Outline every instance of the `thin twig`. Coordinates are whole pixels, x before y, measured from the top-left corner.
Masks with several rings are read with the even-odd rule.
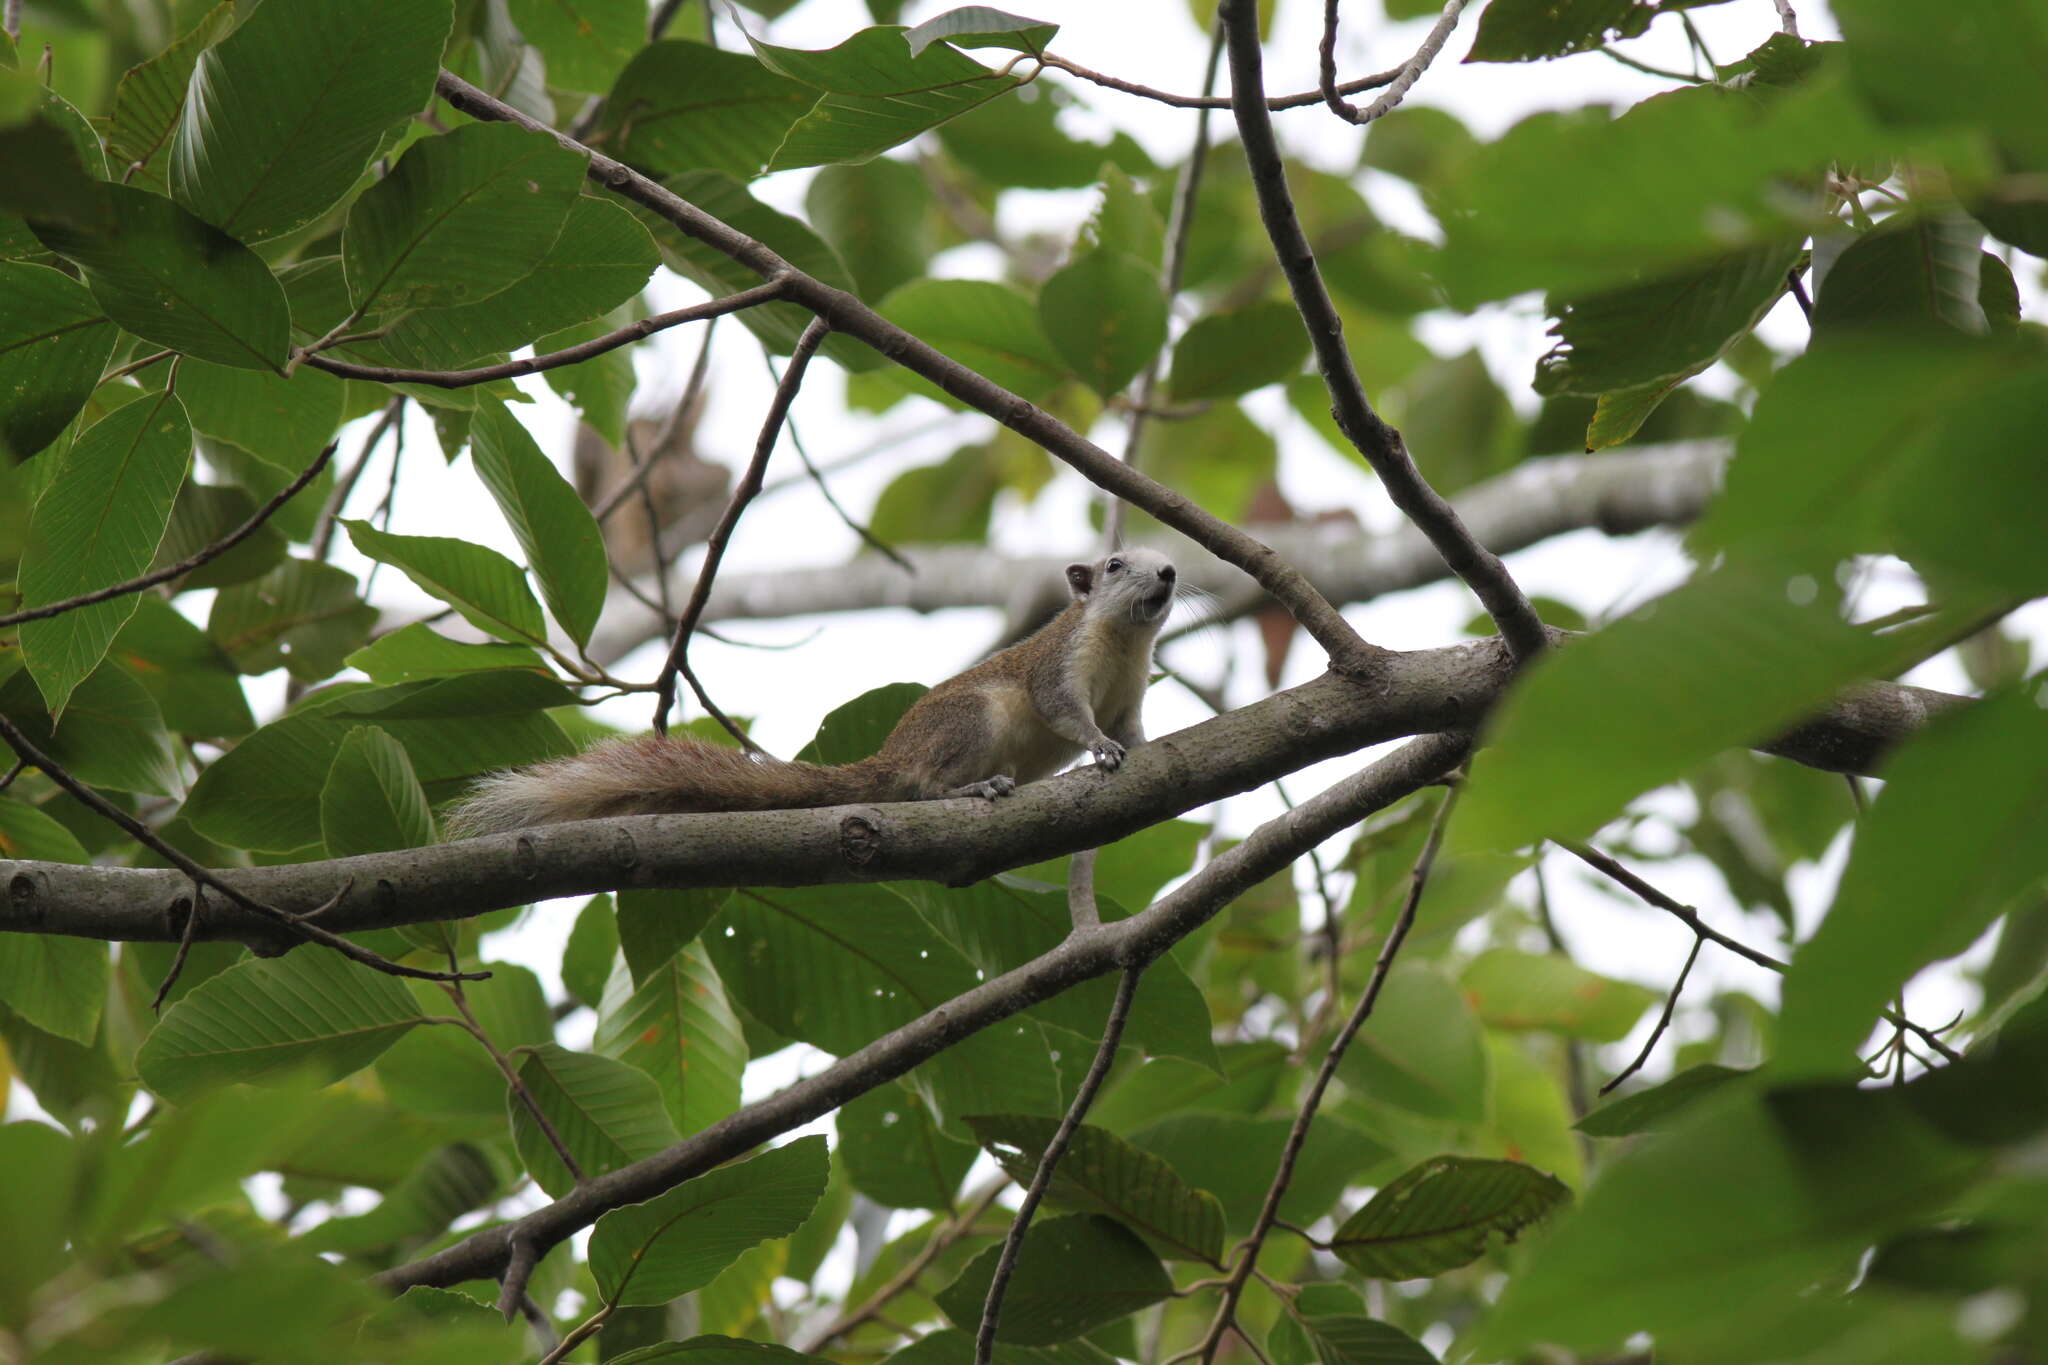
[[[1319,52],[1319,91],[1326,107],[1346,121],[1358,126],[1375,121],[1396,107],[1435,59],[1458,21],[1466,0],[1446,0],[1441,14],[1412,57],[1397,69],[1398,73],[1371,105],[1362,110],[1340,97],[1336,83],[1335,50],[1338,28],[1340,0],[1325,0],[1324,30]]]
[[[503,379],[510,379],[576,364],[674,327],[746,309],[774,300],[783,292],[784,282],[776,278],[741,292],[641,319],[601,336],[554,352],[468,370],[438,371],[364,365],[335,360],[325,355],[307,353],[305,363],[339,377],[391,384],[410,383],[452,390]]]
[[[180,937],[173,959],[152,999],[151,1014],[160,1014],[165,998],[181,975],[189,955],[204,902],[204,887],[195,882],[184,929]]]
[[[1399,434],[1376,414],[1362,387],[1343,338],[1343,326],[1317,266],[1288,189],[1284,165],[1263,96],[1262,56],[1257,31],[1256,0],[1223,0],[1233,84],[1234,111],[1265,227],[1315,350],[1337,425],[1371,465],[1393,502],[1430,540],[1449,567],[1467,584],[1496,623],[1518,663],[1527,663],[1545,650],[1548,638],[1538,614],[1499,558],[1476,541],[1452,507],[1419,473]]]
[[[1641,61],[1625,54],[1610,46],[1603,45],[1596,50],[1616,63],[1649,75],[1686,84],[1702,84],[1701,79],[1695,75],[1658,67]]]
[[[1047,1190],[1057,1166],[1111,1068],[1144,968],[1136,963],[1123,968],[1095,1058],[1066,1113],[1042,1155],[1002,1247],[987,1293],[977,1335],[975,1365],[991,1365],[1003,1301],[1033,1215]]]
[[[1175,94],[1092,70],[1048,52],[1040,55],[1041,65],[1063,71],[1101,86],[1180,108],[1201,109],[1226,109],[1232,107],[1229,96],[1188,96]],[[1323,102],[1320,89],[1266,99],[1265,104],[1268,111],[1279,112],[1313,106]],[[1402,68],[1396,68],[1350,81],[1336,87],[1340,94],[1354,94],[1386,86],[1398,77]]]
[[[696,402],[707,376],[712,343],[716,332],[716,319],[711,319],[704,331],[696,359],[681,398],[669,412],[649,444],[650,454],[648,459],[638,464],[624,482],[609,492],[592,512],[601,526],[628,497],[644,486],[655,465],[670,447],[674,434],[684,415]]]
[[[614,1311],[616,1305],[606,1304],[582,1323],[565,1335],[559,1344],[540,1361],[538,1365],[557,1365],[586,1340],[600,1331]]]
[[[874,535],[871,529],[854,518],[836,498],[819,467],[813,460],[794,419],[785,421],[790,442],[807,474],[830,509],[862,542],[882,555],[905,572],[914,576],[916,572],[915,566],[895,548]],[[772,359],[764,349],[763,356],[772,378],[774,374]]]
[[[1684,964],[1668,993],[1660,1016],[1637,1056],[1620,1072],[1600,1088],[1598,1094],[1604,1097],[1645,1066],[1655,1046],[1669,1027],[1679,997],[1706,940],[1703,936],[1696,935]]]
[[[1204,1363],[1213,1359],[1225,1331],[1235,1327],[1235,1308],[1254,1270],[1264,1240],[1274,1225],[1313,1118],[1345,1052],[1372,1013],[1396,957],[1416,919],[1418,908],[1439,850],[1450,815],[1456,805],[1461,788],[1453,784],[1440,804],[1411,874],[1409,891],[1401,911],[1391,926],[1366,987],[1340,1033],[1331,1044],[1295,1118],[1275,1174],[1254,1225],[1236,1251],[1237,1260],[1199,1354]]]
[[[104,383],[126,377],[177,355],[178,351],[166,349],[142,357],[119,366],[103,374],[99,382]]]
[[[17,758],[4,774],[0,774],[0,792],[7,790],[28,766],[26,759]]]
[[[1169,312],[1180,291],[1184,277],[1186,250],[1211,141],[1210,128],[1211,107],[1205,105],[1198,114],[1193,144],[1178,179],[1165,241],[1162,288]],[[1160,354],[1155,351],[1140,376],[1133,397],[1122,457],[1126,464],[1136,468],[1147,417],[1151,414],[1160,372]],[[1122,546],[1129,505],[1117,497],[1108,500],[1103,539],[1107,552]],[[1220,16],[1214,24],[1202,89],[1206,98],[1214,91],[1222,55],[1224,39]]]
[[[559,1132],[507,1056],[495,1043],[481,1025],[459,982],[442,982],[443,989],[456,1006],[461,1016],[457,1023],[483,1047],[507,1083],[512,1093],[526,1110],[574,1181],[581,1183],[585,1178],[584,1172]]]
[[[1814,306],[1797,269],[1788,272],[1787,281],[1789,289],[1809,324],[1813,321]]]
[[[1007,1177],[1000,1177],[989,1182],[957,1215],[937,1229],[923,1248],[894,1276],[858,1307],[838,1318],[801,1349],[809,1353],[819,1352],[832,1341],[881,1316],[888,1304],[917,1281],[924,1271],[937,1257],[967,1234],[1009,1183]]]
[[[328,555],[339,516],[385,435],[394,430],[399,431],[402,444],[402,413],[407,400],[404,395],[396,395],[386,404],[377,421],[366,435],[357,457],[348,470],[337,479],[319,513],[311,543],[314,559],[324,562]]]
[[[1791,0],[1774,0],[1776,9],[1779,15],[1781,32],[1795,39],[1799,37],[1798,21]]]
[[[669,582],[671,565],[668,552],[663,542],[664,521],[646,477],[654,462],[662,456],[665,446],[658,443],[645,458],[641,454],[629,423],[622,437],[626,454],[633,470],[629,482],[634,488],[647,526],[649,558],[657,592],[657,600],[650,604],[615,563],[611,565],[614,577],[628,593],[658,612],[662,621],[671,629],[676,619]]]
[[[1564,842],[1561,847],[1634,893],[1645,902],[1678,918],[1700,937],[1705,938],[1763,968],[1781,974],[1789,972],[1789,964],[1729,937],[1704,922],[1693,907],[1678,902],[1608,855],[1585,844]],[[1935,1032],[1903,1018],[1887,1007],[1882,1014],[1887,1021],[1913,1032],[1950,1062],[1961,1060],[1960,1054],[1942,1042]]]
[[[338,444],[330,441],[302,472],[240,525],[226,535],[177,562],[127,581],[60,601],[0,616],[0,627],[54,617],[82,607],[145,590],[180,577],[216,559],[255,533],[283,504],[309,484],[329,462]]]
[[[296,915],[254,899],[215,875],[77,779],[38,748],[5,716],[0,714],[0,740],[8,744],[22,760],[34,766],[80,802],[165,859],[192,880],[217,891],[237,905],[310,940],[331,947],[354,960],[388,974],[434,981],[489,979],[489,972],[449,974],[397,964],[350,940],[307,921],[347,895],[353,883],[346,883],[326,905],[305,915]]]
[[[703,612],[729,539],[744,509],[761,487],[763,473],[810,361],[830,330],[822,318],[814,318],[799,338],[764,419],[753,457],[707,543],[705,557],[690,599],[675,629],[673,642],[656,683],[657,703],[653,724],[656,731],[665,735],[674,698],[677,673],[689,680],[701,704],[749,750],[759,748],[711,702],[689,668],[687,655],[690,636]]]

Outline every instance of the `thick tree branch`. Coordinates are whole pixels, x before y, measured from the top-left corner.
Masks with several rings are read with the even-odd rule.
[[[340,377],[392,384],[411,383],[452,390],[577,364],[667,329],[728,314],[774,300],[782,293],[780,283],[773,279],[763,284],[731,295],[655,315],[627,325],[599,337],[554,352],[467,370],[439,371],[363,365],[337,360],[323,354],[306,353],[305,364]]]
[[[1263,785],[1303,766],[1393,738],[1473,726],[1506,688],[1513,668],[1498,640],[1392,656],[1368,686],[1331,674],[1136,748],[1113,777],[1090,768],[1026,786],[999,804],[966,800],[750,813],[637,816],[550,826],[425,848],[292,865],[216,871],[215,876],[271,906],[303,912],[322,905],[347,878],[353,884],[320,922],[338,933],[459,918],[538,900],[629,887],[787,886],[911,879],[962,884],[1033,862],[1103,845],[1190,809]],[[176,943],[185,925],[171,905],[184,891],[179,871],[0,860],[0,930]],[[1868,683],[1763,748],[1803,763],[1836,771],[1870,772],[1888,746],[1968,699],[1905,685]],[[281,949],[291,936],[260,915],[212,905],[198,936]]]
[[[512,1222],[480,1231],[448,1248],[377,1275],[375,1281],[393,1293],[417,1285],[446,1286],[501,1273],[516,1243],[524,1241],[545,1252],[613,1208],[646,1200],[856,1098],[973,1034],[1089,979],[1120,968],[1142,967],[1214,916],[1232,900],[1327,838],[1443,776],[1464,754],[1467,742],[1455,736],[1432,735],[1412,742],[1259,829],[1149,909],[1094,932],[1071,936],[1050,952],[982,984],[809,1077],[712,1125],[652,1157],[586,1182],[561,1199]]]
[[[1341,321],[1325,285],[1287,187],[1284,164],[1265,102],[1256,0],[1223,0],[1221,8],[1233,80],[1233,109],[1265,227],[1317,357],[1337,425],[1371,465],[1397,507],[1429,537],[1453,572],[1472,589],[1522,663],[1542,652],[1547,640],[1540,618],[1497,556],[1473,538],[1450,505],[1421,476],[1398,431],[1381,420],[1366,396],[1343,338]]]
[[[474,118],[511,122],[549,135],[588,160],[589,178],[659,215],[677,229],[765,277],[784,281],[784,298],[811,310],[834,330],[859,339],[886,357],[1041,446],[1106,491],[1124,498],[1246,572],[1289,611],[1343,671],[1369,671],[1381,652],[1362,641],[1333,605],[1272,550],[1190,500],[1137,471],[1040,408],[949,357],[885,319],[853,295],[831,287],[797,269],[760,242],[737,231],[622,163],[597,153],[445,71],[436,86],[443,99]]]
[[[1530,460],[1461,494],[1453,505],[1476,537],[1505,554],[1575,530],[1598,529],[1612,536],[1689,523],[1701,514],[1717,488],[1731,448],[1726,441],[1698,441],[1646,447],[1627,454],[1567,456]],[[1084,551],[1028,557],[1003,556],[980,546],[908,546],[902,551],[916,571],[909,575],[871,556],[822,567],[722,575],[707,605],[704,621],[757,620],[892,607],[924,611],[994,606],[1020,616],[1036,605],[1049,614],[1063,603],[1061,566]],[[1349,523],[1256,525],[1248,529],[1298,569],[1332,602],[1355,603],[1437,582],[1449,575],[1442,557],[1419,530],[1406,521],[1389,534],[1371,533]],[[1171,546],[1183,581],[1212,593],[1225,619],[1247,614],[1271,603],[1265,594],[1200,549],[1183,543]],[[592,639],[590,657],[609,664],[668,629],[666,622],[615,593]],[[1042,593],[1042,603],[1019,603],[1020,584]]]

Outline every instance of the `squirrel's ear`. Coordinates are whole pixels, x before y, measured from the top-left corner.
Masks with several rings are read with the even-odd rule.
[[[1089,563],[1073,563],[1066,566],[1065,572],[1072,595],[1077,600],[1085,600],[1092,588],[1095,568]]]

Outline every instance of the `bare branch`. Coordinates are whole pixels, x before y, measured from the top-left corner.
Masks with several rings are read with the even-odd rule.
[[[1313,344],[1338,426],[1372,466],[1396,506],[1429,537],[1453,572],[1468,584],[1497,624],[1519,661],[1526,662],[1540,654],[1548,642],[1540,618],[1497,556],[1473,539],[1453,508],[1422,478],[1397,431],[1385,423],[1373,409],[1358,378],[1342,334],[1342,324],[1317,267],[1288,190],[1283,161],[1263,99],[1262,57],[1257,30],[1256,0],[1224,0],[1220,10],[1225,22],[1233,81],[1233,107],[1265,226]]]
[[[1396,69],[1398,73],[1381,94],[1363,112],[1340,97],[1335,82],[1335,50],[1340,0],[1325,0],[1325,24],[1320,50],[1320,93],[1326,106],[1333,112],[1350,123],[1361,125],[1377,120],[1397,106],[1437,56],[1459,19],[1465,0],[1446,0],[1440,16],[1412,57]]]
[[[1180,108],[1199,109],[1226,109],[1231,107],[1230,96],[1188,96],[1171,93],[1092,70],[1048,52],[1040,55],[1041,65],[1063,71],[1103,87]],[[1399,67],[1347,82],[1336,87],[1338,93],[1348,95],[1384,87],[1397,78],[1403,68]],[[1278,112],[1314,106],[1323,100],[1320,89],[1266,99],[1266,108]]]
[[[410,383],[453,390],[502,379],[515,378],[580,363],[670,328],[731,313],[772,301],[783,293],[780,280],[771,279],[764,284],[728,296],[650,316],[593,339],[550,353],[468,370],[438,371],[363,365],[337,360],[322,354],[305,354],[304,363],[339,377],[391,384]]]
[[[1701,936],[1696,935],[1684,964],[1668,993],[1660,1016],[1636,1057],[1622,1070],[1599,1089],[1598,1094],[1604,1097],[1644,1067],[1658,1042],[1669,1027],[1679,997],[1706,940]]]

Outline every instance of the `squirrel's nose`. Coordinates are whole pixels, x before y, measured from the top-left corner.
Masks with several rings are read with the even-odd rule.
[[[1171,564],[1159,568],[1158,575],[1161,581],[1170,583],[1176,580],[1176,570]]]

